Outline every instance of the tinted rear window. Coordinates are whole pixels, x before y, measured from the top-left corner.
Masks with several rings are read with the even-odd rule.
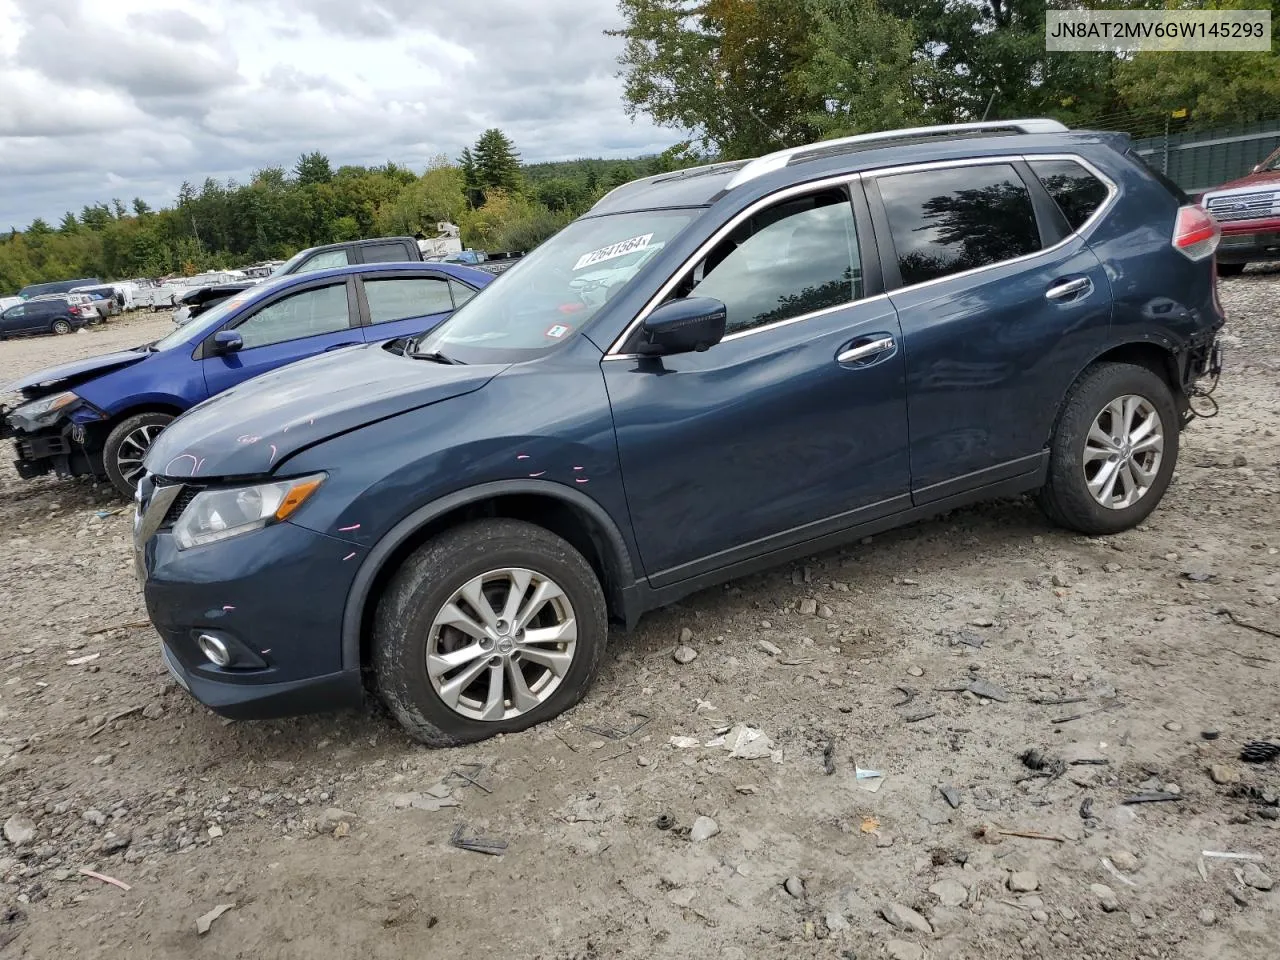
[[[1106,200],[1109,192],[1108,187],[1080,163],[1070,160],[1031,160],[1028,164],[1056,202],[1073,231],[1079,230]]]
[[[404,243],[392,243],[372,244],[364,245],[361,250],[364,263],[387,262],[407,262],[413,259]]]
[[[899,174],[879,178],[877,182],[886,210],[904,285],[911,285],[1020,257],[1042,248],[1030,192],[1014,168],[1008,164],[993,164]]]

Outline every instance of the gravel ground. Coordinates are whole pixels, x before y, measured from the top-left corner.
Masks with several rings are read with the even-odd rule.
[[[613,652],[591,696],[568,716],[530,732],[448,752],[416,747],[378,710],[270,723],[226,723],[191,701],[166,677],[130,571],[129,515],[104,487],[69,481],[22,482],[0,465],[0,824],[0,957],[79,958],[504,956],[579,959],[615,957],[964,958],[1277,958],[1280,893],[1265,874],[1280,875],[1278,765],[1237,762],[1244,741],[1280,734],[1277,638],[1241,624],[1280,632],[1280,334],[1275,317],[1280,271],[1251,271],[1221,287],[1231,320],[1219,418],[1193,423],[1167,500],[1143,528],[1110,539],[1081,538],[1050,527],[1025,500],[983,505],[695,596],[612,638]],[[48,363],[153,338],[168,328],[166,317],[137,317],[89,333],[0,344],[0,382]],[[737,758],[712,738],[741,723],[767,735]],[[454,830],[508,844],[499,857],[453,847]],[[682,636],[698,657],[681,666],[671,656]],[[1203,851],[1256,854],[1262,862],[1202,857]],[[1159,790],[1175,797],[1127,806],[1123,799]],[[226,906],[203,935],[196,919]],[[855,767],[882,772],[883,780],[857,780]]]

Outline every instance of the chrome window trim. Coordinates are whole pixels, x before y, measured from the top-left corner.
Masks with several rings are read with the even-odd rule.
[[[844,309],[855,303],[871,302],[946,281],[1033,259],[1056,251],[1088,232],[1113,206],[1119,193],[1117,184],[1089,161],[1078,154],[1062,152],[998,155],[914,163],[838,175],[787,187],[761,198],[746,208],[725,224],[686,258],[613,342],[603,357],[603,361],[639,358],[644,355],[620,353],[621,347],[643,321],[667,296],[690,267],[697,264],[713,247],[742,222],[768,206],[805,193],[898,174],[983,165],[1011,165],[1017,162],[1064,160],[1076,162],[1107,187],[1108,195],[1081,227],[1069,233],[1052,246],[1018,257],[898,288],[894,290],[727,335],[720,342],[727,342]]]

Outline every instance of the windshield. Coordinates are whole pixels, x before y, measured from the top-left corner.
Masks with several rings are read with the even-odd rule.
[[[237,310],[249,300],[276,287],[278,283],[269,279],[255,285],[212,307],[194,320],[177,328],[166,336],[151,345],[153,350],[168,350],[188,343],[194,338],[205,335],[220,326],[229,314]]]
[[[654,258],[701,211],[693,210],[669,210],[619,214],[576,221],[540,246],[498,278],[419,343],[418,353],[439,353],[464,362],[514,362],[535,357],[563,342],[588,322],[647,263]]]

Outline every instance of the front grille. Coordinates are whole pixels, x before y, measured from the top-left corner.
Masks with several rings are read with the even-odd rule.
[[[1265,218],[1280,215],[1280,192],[1269,191],[1264,193],[1214,197],[1206,201],[1207,210],[1220,222],[1227,222]]]
[[[193,485],[187,485],[172,503],[161,523],[161,527],[168,527],[173,525],[201,490],[201,488]]]

